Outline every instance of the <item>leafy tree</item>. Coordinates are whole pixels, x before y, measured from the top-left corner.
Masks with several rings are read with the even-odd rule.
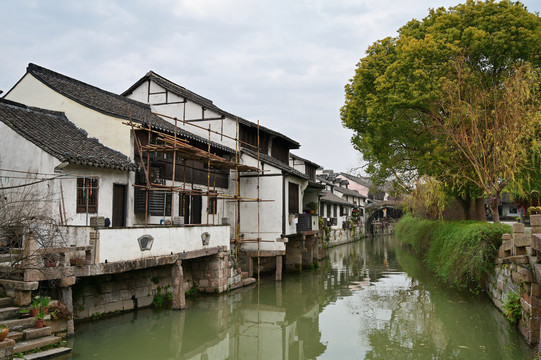
[[[498,206],[501,193],[516,177],[527,164],[532,137],[539,127],[539,99],[536,92],[531,93],[539,83],[539,77],[523,66],[513,72],[498,86],[486,86],[478,81],[474,75],[471,79],[461,61],[458,65],[456,80],[450,81],[444,88],[439,112],[433,114],[433,118],[446,138],[449,147],[457,147],[460,161],[445,169],[446,177],[456,182],[465,180],[474,184],[487,195],[494,220],[499,223]]]
[[[351,141],[369,164],[367,170],[376,180],[392,177],[407,188],[414,178],[423,175],[434,176],[444,183],[449,191],[466,198],[484,191],[490,196],[499,194],[479,185],[479,175],[481,169],[472,163],[451,135],[452,126],[458,126],[459,114],[467,115],[464,106],[474,100],[470,105],[481,109],[481,105],[475,97],[474,90],[492,101],[485,104],[487,127],[475,127],[486,141],[495,127],[492,123],[494,119],[490,114],[511,78],[528,85],[527,96],[515,93],[515,100],[526,101],[531,105],[540,103],[535,83],[525,79],[535,78],[541,66],[541,17],[529,12],[520,2],[498,1],[467,1],[467,3],[448,8],[431,9],[427,17],[420,21],[414,19],[398,30],[398,37],[385,38],[373,44],[358,64],[355,75],[346,86],[346,101],[341,110],[343,125],[356,131]],[[522,170],[520,166],[510,171],[492,173],[492,182],[503,184],[513,182]],[[516,117],[501,116],[502,126],[508,122],[519,121]],[[467,98],[457,107],[457,94],[466,94]],[[523,137],[524,142],[515,147],[524,146],[529,139]],[[466,115],[461,120],[470,120]]]

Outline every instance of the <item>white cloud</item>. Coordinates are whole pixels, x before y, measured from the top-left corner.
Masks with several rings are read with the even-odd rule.
[[[344,86],[353,75],[355,66],[369,45],[381,38],[395,35],[398,28],[414,17],[420,19],[426,16],[428,7],[453,6],[458,1],[442,0],[334,0],[274,0],[180,0],[128,1],[114,0],[55,2],[22,1],[6,2],[0,16],[4,31],[0,44],[3,55],[0,70],[0,89],[6,91],[23,75],[28,62],[33,62],[110,91],[122,92],[148,71],[152,70],[210,99],[225,110],[279,131],[301,143],[299,155],[336,170],[346,170],[357,165],[360,159],[350,144],[351,131],[341,128],[339,112],[344,100]],[[525,1],[530,10],[541,10],[541,5],[536,0]]]

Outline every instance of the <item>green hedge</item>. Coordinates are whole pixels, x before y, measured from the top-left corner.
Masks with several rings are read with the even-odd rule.
[[[508,225],[469,221],[434,221],[414,218],[410,215],[405,215],[397,225],[396,234],[398,240],[409,245],[422,256],[427,267],[437,275],[441,280],[449,285],[461,288],[467,287],[476,289],[481,286],[481,278],[483,274],[492,271],[503,233],[512,233],[512,227]]]

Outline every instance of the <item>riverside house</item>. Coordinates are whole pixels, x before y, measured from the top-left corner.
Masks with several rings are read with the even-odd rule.
[[[277,268],[279,279],[284,255],[286,255],[286,268],[297,268],[310,265],[318,258],[322,257],[317,214],[304,214],[310,202],[317,202],[322,187],[316,183],[315,172],[319,165],[295,156],[289,152],[300,147],[299,143],[278,132],[228,112],[218,107],[210,100],[187,89],[155,73],[150,71],[122,94],[126,97],[149,104],[154,112],[172,124],[176,121],[181,129],[216,142],[224,146],[235,149],[240,163],[259,168],[259,173],[230,172],[230,185],[226,194],[246,199],[261,199],[254,201],[229,202],[225,204],[225,222],[232,224],[232,242],[238,246],[246,261],[246,267],[250,275],[254,270],[254,258],[260,257],[263,270]]]
[[[292,167],[290,150],[300,146],[297,142],[274,131],[220,110],[209,101],[150,72],[121,96],[34,64],[29,64],[26,73],[4,97],[3,106],[18,108],[19,117],[4,114],[5,148],[0,155],[3,174],[7,171],[37,174],[48,190],[47,216],[55,220],[64,235],[62,244],[40,244],[28,234],[23,234],[24,240],[5,249],[12,254],[25,252],[27,239],[35,254],[54,253],[58,261],[54,266],[19,267],[2,286],[15,296],[19,305],[26,305],[43,282],[54,280],[60,285],[55,296],[67,303],[77,319],[88,318],[95,314],[123,311],[150,305],[161,289],[167,289],[175,308],[185,307],[184,293],[192,288],[205,292],[220,292],[248,283],[250,279],[242,279],[240,265],[250,275],[254,273],[254,259],[260,256],[261,270],[275,270],[277,280],[281,279],[283,257],[295,268],[309,264],[321,255],[317,214],[303,214],[309,202],[315,202],[322,187],[315,183],[315,164],[298,158]],[[18,125],[38,119],[40,126],[27,126],[26,130],[32,130],[32,141]],[[18,143],[24,144],[24,153],[14,152]],[[71,259],[84,257],[83,264],[75,265]],[[7,266],[22,260],[13,255]],[[188,124],[200,124],[206,131]],[[52,144],[56,144],[64,150],[52,149]]]
[[[176,128],[152,113],[149,105],[128,99],[36,65],[30,64],[25,75],[6,95],[2,103],[3,148],[0,154],[2,177],[29,184],[34,181],[23,174],[32,174],[46,191],[46,206],[40,216],[53,219],[61,235],[62,243],[41,243],[29,233],[22,234],[23,240],[17,243],[3,230],[2,237],[10,242],[4,249],[12,255],[31,251],[35,258],[51,253],[58,262],[52,267],[34,263],[31,267],[15,255],[1,269],[12,268],[8,280],[0,282],[6,292],[14,295],[17,305],[27,305],[43,283],[53,280],[60,286],[49,295],[64,301],[78,320],[98,314],[129,310],[150,305],[161,290],[171,297],[175,308],[184,308],[184,293],[192,288],[205,292],[220,292],[246,283],[230,256],[230,225],[192,220],[199,217],[206,220],[208,212],[222,216],[220,204],[226,200],[210,196],[190,201],[190,224],[185,226],[179,213],[182,204],[171,190],[173,179],[170,168],[163,164],[170,158],[170,153],[148,150],[162,139],[176,139],[182,148],[182,168],[175,174],[191,187],[181,190],[184,196],[201,196],[203,192],[193,190],[212,177],[215,192],[228,187],[228,173],[233,164],[227,160],[232,150]],[[203,169],[210,156],[213,169],[203,177],[197,169]],[[7,199],[15,188],[3,185],[3,198]],[[85,260],[76,264],[70,260],[81,257]],[[249,172],[250,166],[242,169]]]

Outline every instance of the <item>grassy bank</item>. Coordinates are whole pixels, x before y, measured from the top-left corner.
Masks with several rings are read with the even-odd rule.
[[[398,240],[411,246],[423,259],[428,268],[432,271],[444,282],[455,287],[476,289],[480,287],[483,273],[491,271],[494,266],[493,261],[497,254],[501,241],[502,234],[512,232],[511,226],[503,224],[497,224],[468,221],[433,221],[415,218],[410,215],[405,215],[396,226],[396,235]]]

